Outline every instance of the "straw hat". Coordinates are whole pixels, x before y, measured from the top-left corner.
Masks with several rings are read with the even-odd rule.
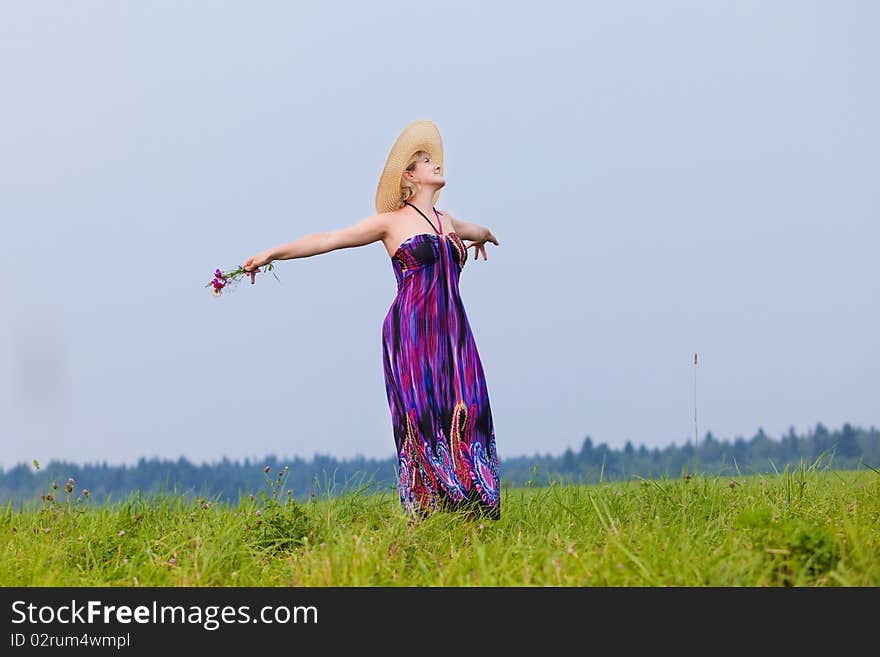
[[[396,210],[401,196],[400,182],[406,166],[411,156],[417,151],[424,150],[430,153],[434,162],[439,163],[442,175],[444,170],[442,142],[438,128],[432,121],[426,119],[414,121],[401,132],[390,151],[380,178],[376,195],[376,212],[390,212]],[[439,188],[432,199],[436,205],[440,192]]]

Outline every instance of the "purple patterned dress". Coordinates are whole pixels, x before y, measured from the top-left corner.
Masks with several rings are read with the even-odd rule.
[[[433,232],[414,235],[403,242],[391,260],[399,290],[383,322],[383,357],[385,381],[398,459],[398,485],[401,503],[406,514],[423,516],[432,511],[466,508],[482,512],[495,519],[500,518],[500,493],[498,465],[491,412],[482,365],[459,292],[459,275],[467,260],[466,248],[456,232],[443,233],[439,214],[434,210],[441,228],[439,234],[430,221]]]

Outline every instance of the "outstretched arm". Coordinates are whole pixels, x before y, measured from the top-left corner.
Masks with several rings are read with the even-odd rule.
[[[446,212],[440,213],[450,220],[454,231],[463,239],[472,240],[472,243],[467,245],[466,249],[474,247],[474,258],[475,260],[481,251],[484,259],[487,260],[485,249],[485,242],[492,242],[497,246],[499,243],[497,239],[487,227],[461,220],[454,217]]]
[[[373,215],[354,225],[341,229],[310,234],[288,243],[267,249],[248,259],[243,266],[246,271],[251,272],[252,284],[256,269],[272,261],[308,257],[325,253],[339,249],[365,245],[383,239],[385,235],[386,225],[381,215]]]

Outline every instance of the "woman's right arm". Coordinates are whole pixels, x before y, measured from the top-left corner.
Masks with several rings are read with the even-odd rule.
[[[282,260],[296,258],[302,258],[327,252],[332,249],[327,248],[329,233],[324,232],[310,234],[291,242],[264,250],[247,259],[242,266],[245,271],[250,273],[252,285],[255,281],[255,274],[259,272],[260,268],[275,260]]]
[[[277,260],[282,260],[308,257],[325,253],[331,251],[329,237],[330,233],[326,232],[320,232],[307,235],[298,239],[285,244],[278,245],[263,252],[266,262]]]
[[[276,246],[261,252],[246,261],[243,266],[246,271],[258,268],[275,260],[282,260],[308,257],[326,253],[339,249],[365,245],[383,239],[386,233],[386,224],[382,215],[373,215],[354,225],[347,228],[310,234],[288,243]]]

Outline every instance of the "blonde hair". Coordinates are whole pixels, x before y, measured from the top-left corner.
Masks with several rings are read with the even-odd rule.
[[[400,190],[400,198],[398,199],[397,206],[398,209],[403,208],[406,202],[414,196],[418,190],[418,183],[408,180],[401,173]],[[410,157],[404,171],[413,171],[415,167],[416,162],[425,157],[431,157],[430,153],[423,150],[419,150]]]

